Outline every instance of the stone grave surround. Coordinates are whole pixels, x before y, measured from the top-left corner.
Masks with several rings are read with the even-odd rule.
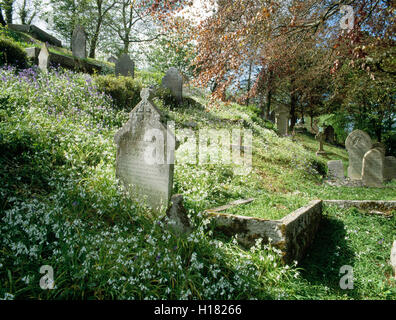
[[[74,30],[72,36],[72,50],[73,56],[74,56],[81,59],[87,58],[86,44],[86,40],[87,38],[86,33],[84,29],[81,25],[77,25]]]
[[[50,62],[50,56],[47,44],[45,43],[43,43],[38,58],[38,66],[41,71],[46,72],[48,71],[48,69]]]
[[[176,99],[180,102],[182,101],[183,91],[183,77],[182,75],[177,68],[171,67],[163,78],[162,81],[162,87],[168,88]]]
[[[135,65],[134,61],[130,59],[129,55],[125,54],[123,54],[117,61],[115,64],[115,72],[116,76],[121,76],[130,77],[134,78],[134,71]]]
[[[372,148],[372,143],[371,139],[369,135],[363,131],[359,130],[356,130],[349,134],[345,142],[345,145],[348,152],[349,158],[348,177],[352,180],[358,180],[362,179],[362,168],[363,158],[366,153]]]
[[[115,142],[117,145],[116,168],[116,175],[123,184],[130,192],[132,198],[140,202],[145,202],[154,211],[158,213],[167,208],[171,195],[173,184],[175,141],[175,136],[163,123],[161,113],[152,101],[152,91],[149,89],[143,89],[141,93],[142,101],[131,111],[129,121],[115,134]]]
[[[276,109],[275,110],[276,124],[280,135],[283,136],[287,135],[289,130],[289,124],[290,112],[288,108],[284,106],[281,106]]]

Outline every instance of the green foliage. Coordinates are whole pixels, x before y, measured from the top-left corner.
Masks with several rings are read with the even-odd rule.
[[[20,45],[13,41],[9,39],[3,38],[5,37],[0,37],[0,66],[5,65],[11,65],[16,67],[20,69],[28,67],[28,61],[26,53],[24,49]]]
[[[120,110],[130,111],[141,101],[140,94],[142,87],[142,83],[138,80],[134,79],[130,77],[124,77],[122,76],[116,77],[113,75],[108,75],[104,76],[97,76],[93,79],[99,91],[103,92],[108,95],[112,97],[115,107]]]

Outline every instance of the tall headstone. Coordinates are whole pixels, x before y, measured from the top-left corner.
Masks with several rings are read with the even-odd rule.
[[[74,30],[72,36],[72,52],[73,56],[74,56],[81,59],[87,58],[87,54],[86,45],[87,38],[86,33],[84,29],[81,25],[77,25]]]
[[[322,156],[326,155],[326,151],[325,153],[323,146],[324,148],[325,135],[324,131],[322,127],[321,126],[318,130],[318,132],[315,137],[319,142],[319,149],[316,153],[317,156],[323,155]]]
[[[396,179],[396,158],[392,156],[386,156],[384,162],[384,180],[387,181],[391,181],[392,179]]]
[[[133,60],[131,60],[128,54],[123,54],[117,61],[115,64],[115,72],[116,76],[121,76],[130,77],[134,78],[134,72],[135,64]]]
[[[48,69],[50,62],[50,56],[47,44],[45,43],[43,43],[38,58],[38,66],[41,71],[46,72],[48,71]]]
[[[173,183],[174,165],[175,137],[171,130],[164,125],[161,113],[151,100],[152,94],[151,89],[143,89],[141,93],[142,100],[130,113],[128,122],[115,134],[115,142],[117,145],[116,172],[117,176],[124,185],[130,192],[134,199],[138,201],[143,201],[155,211],[157,212],[167,208],[171,194]]]
[[[171,67],[163,78],[162,81],[162,86],[169,89],[172,93],[175,98],[180,102],[182,101],[183,91],[183,79],[182,75],[177,68]]]
[[[372,148],[372,143],[371,139],[369,135],[363,131],[359,130],[355,130],[348,136],[345,142],[346,148],[348,152],[349,158],[348,177],[353,180],[358,180],[362,179],[362,164],[364,155]]]
[[[275,109],[275,113],[276,123],[278,131],[281,136],[285,136],[288,135],[289,128],[289,124],[290,112],[288,108],[284,106],[281,106]]]
[[[384,179],[383,176],[384,156],[380,149],[370,149],[364,156],[362,166],[362,180],[364,185],[370,187],[382,187]]]
[[[344,175],[344,169],[343,162],[340,160],[330,160],[332,161],[328,161],[327,166],[328,164],[328,176],[330,180],[344,180],[345,176]]]

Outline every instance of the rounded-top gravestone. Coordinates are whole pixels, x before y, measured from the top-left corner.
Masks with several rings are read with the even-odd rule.
[[[345,145],[348,152],[349,158],[348,177],[353,180],[358,180],[362,178],[362,164],[364,155],[372,148],[372,141],[370,137],[366,132],[359,130],[355,130],[348,136],[345,142]]]

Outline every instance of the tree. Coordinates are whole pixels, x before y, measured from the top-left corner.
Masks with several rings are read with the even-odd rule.
[[[33,0],[27,1],[29,0],[23,0],[19,5],[18,11],[17,11],[22,24],[27,25],[25,24],[30,25],[40,12],[41,8],[41,1],[39,0]]]
[[[15,0],[2,0],[2,7],[3,7],[5,11],[5,15],[7,24],[12,24],[13,22],[13,7]]]

